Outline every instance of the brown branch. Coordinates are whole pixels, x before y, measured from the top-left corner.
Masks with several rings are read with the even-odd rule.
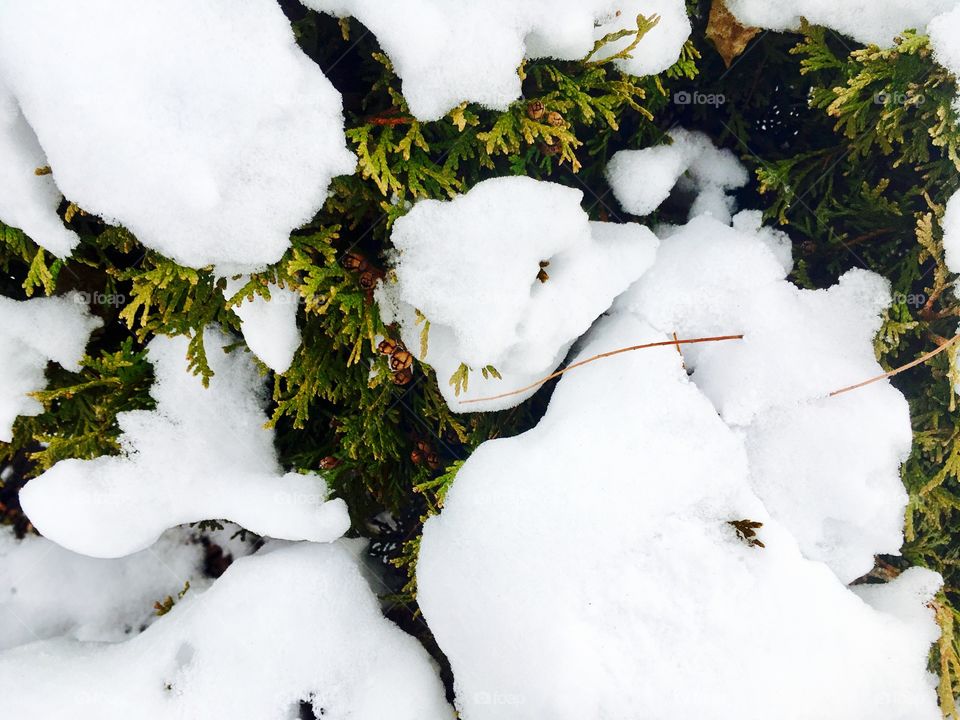
[[[945,342],[935,349],[906,364],[895,369],[862,382],[829,393],[828,397],[833,397],[888,378],[896,375],[911,368],[924,363],[948,348],[956,344],[960,338],[960,333]]]
[[[365,119],[368,124],[380,126],[394,126],[412,123],[414,118],[406,116],[388,116],[396,114],[396,109],[391,108],[394,112],[387,111],[379,115],[370,116]]]
[[[505,393],[493,396],[459,401],[463,404],[468,404],[496,400],[517,395],[538,387],[549,381],[558,377],[569,371],[601,359],[632,351],[656,347],[675,347],[679,351],[680,344],[690,344],[743,339],[742,334],[688,339],[677,339],[674,334],[674,339],[626,347],[598,354],[572,364],[524,387]]]

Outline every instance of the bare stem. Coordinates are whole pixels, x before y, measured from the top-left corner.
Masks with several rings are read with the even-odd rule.
[[[656,347],[675,347],[679,351],[679,345],[742,339],[742,334],[689,339],[677,339],[674,333],[674,338],[666,341],[661,341],[626,347],[598,354],[572,364],[524,387],[505,393],[493,396],[460,401],[462,405],[466,404],[496,400],[524,393],[564,374],[569,371],[601,359],[632,351]]]
[[[874,377],[867,380],[829,393],[829,397],[833,397],[888,378],[896,375],[915,366],[922,364],[957,343],[960,338],[960,333],[945,342],[935,349],[904,365],[883,374]]]

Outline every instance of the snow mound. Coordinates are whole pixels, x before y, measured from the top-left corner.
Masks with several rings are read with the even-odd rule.
[[[256,294],[251,297],[238,299],[233,309],[240,319],[243,337],[251,351],[266,365],[275,372],[282,374],[288,370],[301,343],[301,337],[296,323],[300,294],[288,288],[282,288],[275,284],[269,284],[270,299]],[[232,300],[249,280],[248,276],[237,279],[228,278],[224,295],[227,300]]]
[[[549,57],[576,61],[591,52],[596,40],[623,29],[636,29],[636,16],[660,15],[660,22],[644,36],[630,58],[613,61],[620,70],[635,75],[657,74],[675,63],[691,30],[683,0],[527,0],[518,3],[507,0],[411,0],[387,2],[380,0],[301,0],[307,7],[340,17],[353,16],[371,30],[390,59],[403,84],[403,93],[412,113],[421,120],[436,120],[464,101],[475,102],[492,109],[503,110],[522,95],[518,68],[524,58]],[[592,59],[603,59],[623,50],[632,40],[624,38],[607,46]]]
[[[960,76],[960,43],[957,43],[957,38],[960,31],[960,4],[955,0],[951,3],[943,3],[953,8],[934,18],[927,29],[936,60],[956,76]]]
[[[893,38],[906,29],[913,29],[923,32],[932,19],[956,6],[958,0],[842,0],[794,0],[790,2],[771,2],[767,0],[726,0],[727,8],[745,25],[781,31],[797,30],[803,17],[812,24],[825,26],[850,37],[862,44],[873,44],[883,47],[893,47]]]
[[[742,718],[936,720],[935,679],[926,671],[927,653],[938,632],[932,612],[923,607],[940,583],[936,574],[916,569],[899,584],[872,590],[871,604],[865,603],[821,564],[804,559],[788,530],[769,513],[749,485],[747,456],[736,433],[726,426],[708,399],[687,376],[674,347],[621,354],[578,370],[562,378],[538,427],[520,436],[486,442],[467,460],[447,494],[442,513],[426,522],[417,569],[420,608],[453,667],[458,708],[464,719],[640,717],[738,719]],[[628,312],[600,320],[579,356],[667,337]],[[755,531],[765,547],[753,546],[729,523],[748,519],[764,524]]]
[[[690,218],[703,214],[709,214],[728,224],[734,207],[733,198],[726,196],[726,191],[744,186],[749,180],[748,172],[729,149],[717,149],[706,135],[700,132],[678,128],[667,133],[672,143],[642,149],[618,151],[609,161],[606,171],[607,178],[616,198],[624,210],[638,216],[648,215],[658,208],[669,196],[674,187],[682,180],[680,189],[691,192],[697,196],[690,210]]]
[[[57,640],[33,644],[0,654],[0,673],[5,679],[4,703],[12,717],[74,717],[111,719],[232,718],[239,720],[277,720],[297,717],[301,699],[311,704],[316,716],[329,720],[445,720],[453,717],[438,677],[425,650],[384,617],[349,551],[336,545],[298,544],[239,560],[205,593],[188,592],[171,611],[139,636],[120,644],[99,644]]]
[[[0,217],[6,224],[20,229],[42,247],[58,257],[66,257],[79,241],[78,236],[64,226],[57,214],[62,195],[50,175],[37,175],[36,171],[47,166],[46,157],[35,135],[23,116],[16,101],[5,88],[0,75]]]
[[[75,4],[52,0],[0,4],[0,73],[49,160],[57,186],[76,204],[132,231],[142,243],[183,264],[198,267],[213,264],[235,271],[253,270],[278,260],[289,245],[289,231],[309,220],[322,205],[331,177],[354,171],[355,159],[345,146],[340,96],[318,68],[296,47],[289,23],[273,0],[170,0],[166,2],[98,0]],[[46,241],[42,227],[38,227],[38,240]],[[61,238],[58,250],[69,249]]]
[[[461,401],[501,393],[533,382],[557,367],[572,344],[653,261],[657,240],[650,230],[637,224],[592,223],[580,206],[581,191],[519,176],[482,181],[467,193],[448,202],[423,200],[395,223],[391,239],[397,252],[394,283],[387,283],[376,293],[385,322],[399,321],[404,342],[417,357],[435,367],[442,391],[451,409],[458,411],[482,411],[514,406],[533,393],[464,406]],[[447,381],[462,363],[472,369],[467,390],[458,397]],[[429,321],[427,353],[421,353],[420,336],[425,322],[416,316],[415,308]],[[483,378],[481,369],[493,365],[503,378]]]
[[[945,253],[944,259],[949,271],[956,273],[960,272],[960,192],[956,192],[947,202],[944,214],[940,221],[943,232],[943,246]]]
[[[138,633],[157,619],[154,603],[169,596],[176,597],[188,580],[191,592],[203,591],[212,581],[204,575],[205,549],[195,531],[183,527],[168,531],[150,548],[125,558],[110,560],[92,558],[65,550],[47,539],[31,535],[17,541],[8,528],[0,529],[0,650],[55,636],[66,636],[83,641],[118,642]],[[237,557],[249,553],[249,543],[229,539],[232,528],[204,534],[227,553]]]
[[[876,274],[852,269],[832,289],[812,291],[799,289],[785,280],[784,246],[771,244],[771,236],[738,215],[733,229],[709,217],[698,217],[663,240],[655,265],[616,304],[639,315],[660,331],[690,338],[743,332],[743,341],[696,346],[683,350],[693,381],[715,405],[725,422],[743,434],[750,459],[751,484],[769,510],[796,537],[805,556],[827,563],[845,583],[871,570],[875,553],[897,554],[902,543],[902,526],[907,497],[899,476],[899,466],[909,453],[912,439],[907,402],[886,380],[831,399],[826,394],[883,373],[874,356],[873,340],[890,299],[888,283]]]
[[[121,557],[149,547],[168,527],[208,519],[229,519],[258,534],[285,539],[324,542],[336,539],[350,526],[344,502],[339,499],[328,501],[326,484],[320,476],[282,472],[273,445],[273,432],[264,428],[264,385],[250,357],[241,352],[225,353],[222,348],[232,339],[210,328],[204,338],[209,363],[215,374],[208,389],[186,369],[187,337],[157,337],[149,344],[149,357],[155,367],[156,381],[150,393],[158,405],[154,411],[132,411],[118,414],[122,455],[88,460],[69,459],[60,462],[24,487],[19,496],[25,513],[43,535],[73,551],[97,557]]]
[[[63,296],[37,298],[25,301],[18,301],[0,296],[0,379],[0,442],[10,442],[12,438],[12,427],[17,415],[34,416],[44,411],[41,403],[27,394],[46,387],[45,371],[48,361],[56,362],[69,371],[80,371],[79,364],[92,331],[102,325],[102,320],[91,315],[79,294],[71,293]]]

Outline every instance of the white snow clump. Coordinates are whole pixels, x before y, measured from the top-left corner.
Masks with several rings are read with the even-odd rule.
[[[271,283],[269,287],[270,299],[258,294],[239,299],[233,310],[241,320],[241,332],[250,350],[266,365],[275,372],[282,374],[288,370],[301,343],[301,336],[297,326],[297,312],[301,296],[294,290]],[[224,295],[227,300],[233,299],[250,279],[242,275],[239,279],[228,278]]]
[[[453,667],[458,708],[464,720],[630,717],[738,719],[742,718],[932,720],[939,718],[934,679],[926,670],[928,648],[939,632],[927,604],[941,582],[934,572],[913,568],[891,585],[870,590],[865,603],[822,564],[805,559],[787,528],[769,513],[751,487],[744,445],[685,371],[678,351],[669,347],[619,355],[582,368],[562,378],[538,427],[520,436],[486,442],[464,463],[448,493],[441,513],[426,522],[417,569],[419,606]],[[629,311],[599,321],[579,357],[638,343],[669,339]],[[756,532],[765,547],[751,546],[730,523],[747,519],[764,523]],[[695,268],[707,259],[690,256]]]
[[[158,618],[153,603],[168,596],[176,597],[189,580],[191,592],[202,591],[213,582],[204,575],[205,549],[195,531],[185,527],[168,530],[151,548],[123,558],[108,560],[73,553],[44,538],[30,535],[18,541],[8,527],[0,530],[0,650],[43,639],[64,636],[83,641],[118,642],[138,633]],[[249,543],[229,539],[234,527],[204,534],[233,557],[249,554]]]
[[[936,60],[956,76],[960,76],[960,44],[957,40],[960,29],[960,4],[955,0],[950,4],[952,9],[934,18],[927,29]]]
[[[709,138],[701,132],[677,128],[668,133],[672,144],[655,146],[637,150],[621,150],[614,154],[607,166],[606,175],[615,197],[626,211],[639,216],[648,215],[658,208],[669,196],[674,187],[682,180],[680,189],[694,193],[696,197],[691,208],[690,217],[709,213],[722,222],[729,223],[734,209],[734,200],[725,192],[744,186],[749,180],[748,172],[729,149],[717,149]]]
[[[102,325],[102,320],[91,315],[81,295],[76,292],[62,296],[46,297],[17,301],[0,295],[0,408],[0,442],[10,442],[12,438],[12,427],[17,415],[34,416],[44,411],[41,403],[27,394],[44,389],[46,384],[45,371],[48,361],[52,361],[71,371],[77,371],[91,332]]]
[[[0,99],[0,159],[7,159],[10,141],[26,141],[11,165],[0,170],[2,188],[29,198],[12,215],[0,204],[5,221],[21,225],[51,252],[63,256],[75,241],[63,232],[55,232],[50,178],[23,177],[47,157],[57,186],[78,206],[131,230],[143,244],[187,266],[217,265],[225,271],[255,270],[278,260],[289,245],[289,231],[309,220],[323,204],[331,177],[353,172],[356,158],[346,149],[340,96],[320,70],[297,46],[289,23],[274,0],[169,0],[165,2],[93,0],[79,4],[50,0],[0,3],[0,84],[6,85],[30,127],[14,116],[11,127],[10,101]],[[41,147],[31,141],[31,127]],[[49,221],[38,219],[47,208]]]
[[[555,369],[575,341],[653,261],[658,239],[643,225],[590,222],[580,205],[581,191],[520,176],[486,180],[450,202],[422,200],[394,224],[391,240],[396,250],[396,282],[382,285],[376,294],[385,323],[399,321],[403,342],[413,354],[436,369],[441,390],[450,408],[458,412],[495,410],[516,405],[533,393],[464,406],[461,401],[500,393],[529,384]],[[463,363],[471,369],[468,388],[458,396],[447,381]],[[483,377],[481,369],[493,366],[503,378]],[[429,321],[426,353],[421,353],[421,334]],[[543,262],[547,279],[537,279]]]
[[[427,652],[412,638],[384,618],[350,551],[340,546],[302,543],[239,559],[204,593],[188,592],[170,612],[137,637],[118,644],[84,643],[63,639],[35,643],[0,654],[0,676],[5,678],[4,705],[11,717],[77,717],[107,720],[190,718],[234,718],[238,720],[267,720],[298,717],[301,700],[309,704],[316,716],[329,720],[451,720],[452,712],[444,697],[444,690]]]
[[[211,328],[203,336],[208,360],[215,374],[208,389],[186,368],[187,337],[155,337],[149,345],[149,358],[155,367],[156,381],[151,390],[157,409],[119,413],[121,455],[88,460],[70,459],[61,461],[29,483],[19,493],[24,512],[42,534],[66,548],[95,557],[121,557],[149,547],[168,527],[208,519],[229,519],[258,534],[285,539],[327,542],[338,538],[350,525],[343,499],[327,500],[328,489],[321,476],[282,472],[273,445],[274,431],[265,429],[265,387],[250,357],[242,352],[223,353],[230,338]]]
[[[797,30],[803,17],[812,24],[825,26],[850,37],[862,44],[875,44],[881,47],[892,47],[896,36],[905,29],[914,29],[923,32],[935,17],[952,9],[957,5],[957,0],[801,0],[787,2],[772,2],[768,0],[726,0],[727,8],[745,25],[780,31]]]
[[[56,256],[63,257],[69,254],[79,241],[78,235],[64,226],[57,214],[61,199],[61,194],[50,175],[38,175],[37,171],[47,166],[47,160],[33,131],[25,120],[14,98],[5,88],[0,73],[0,216],[7,225],[18,228]]]
[[[693,346],[683,351],[692,380],[714,404],[724,420],[743,436],[750,459],[751,484],[768,509],[795,537],[806,557],[827,563],[845,584],[872,569],[874,554],[899,552],[907,497],[898,472],[912,445],[909,411],[905,398],[886,381],[829,399],[825,394],[883,373],[875,358],[873,340],[891,296],[887,282],[873,273],[852,269],[830,290],[802,290],[787,281],[781,246],[772,246],[770,232],[759,229],[756,215],[737,219],[733,229],[709,217],[699,217],[664,238],[655,264],[617,303],[617,307],[638,314],[659,331],[687,338],[743,333],[742,341]]]
[[[660,21],[644,36],[630,57],[613,61],[622,71],[636,75],[657,74],[675,63],[691,30],[683,0],[463,0],[454,3],[447,0],[301,0],[307,7],[341,17],[354,16],[373,32],[402,80],[402,91],[412,113],[420,120],[436,120],[464,101],[476,102],[491,109],[504,110],[521,95],[521,85],[517,70],[524,58],[552,57],[571,61],[586,56],[599,38],[623,29],[636,29],[636,17],[659,15]],[[604,59],[622,50],[632,42],[628,36],[606,46],[592,59]]]

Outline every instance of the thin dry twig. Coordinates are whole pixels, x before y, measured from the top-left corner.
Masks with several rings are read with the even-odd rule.
[[[524,387],[497,395],[460,401],[462,405],[496,400],[514,396],[535,388],[572,370],[601,359],[636,350],[667,346],[674,347],[682,355],[680,345],[743,339],[742,334],[686,339],[678,339],[675,332],[672,339],[621,348],[592,356],[553,373]],[[890,371],[853,385],[830,392],[828,397],[834,397],[891,377],[926,362],[940,353],[960,342],[960,333],[942,343],[935,349],[909,362]]]
[[[935,349],[906,364],[892,370],[859,383],[839,389],[829,393],[829,397],[833,397],[865,386],[891,377],[911,368],[924,363],[948,348],[956,344],[960,338],[960,333],[945,342]]]
[[[742,334],[686,339],[677,339],[674,334],[674,339],[626,347],[598,354],[572,364],[524,387],[508,392],[493,396],[459,401],[463,404],[467,404],[495,400],[520,394],[537,387],[564,374],[569,371],[601,359],[632,351],[656,347],[676,347],[678,351],[681,344],[691,344],[743,339]]]

